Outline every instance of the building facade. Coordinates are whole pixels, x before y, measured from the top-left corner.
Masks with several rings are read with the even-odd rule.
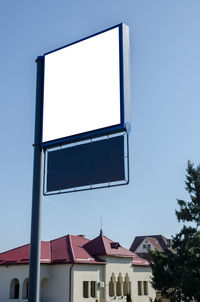
[[[149,298],[154,299],[156,295],[154,290],[151,286],[151,269],[147,260],[139,258],[137,255],[122,247],[118,242],[114,242],[101,233],[98,237],[92,240],[87,239],[82,235],[77,236],[69,235],[47,242],[41,242],[41,263],[40,302],[105,302],[118,301],[125,302],[129,293],[133,302],[149,302]],[[0,254],[0,302],[23,301],[27,301],[28,297],[29,256],[30,246],[26,245]]]
[[[130,248],[130,251],[137,254],[140,257],[150,261],[151,259],[150,255],[149,254],[148,249],[154,251],[156,250],[164,253],[165,251],[169,250],[173,251],[172,246],[172,240],[170,239],[168,239],[162,235],[149,235],[145,236],[136,236],[134,239],[132,244]]]

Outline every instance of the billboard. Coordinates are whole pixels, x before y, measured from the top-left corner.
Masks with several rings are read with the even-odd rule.
[[[119,25],[56,50],[45,54],[44,57],[44,77],[43,100],[42,143],[43,146],[55,145],[80,139],[114,132],[120,130],[124,130],[128,121],[127,116],[127,104],[128,98],[126,77],[129,77],[126,61],[128,48],[128,27],[123,24]]]
[[[44,193],[46,195],[50,195],[54,194],[79,191],[120,185],[129,183],[128,150],[128,138],[127,133],[118,133],[110,136],[96,138],[92,140],[82,141],[78,143],[68,144],[62,147],[63,148],[57,147],[48,149],[45,153],[45,162]]]
[[[61,48],[45,54],[37,58],[36,114],[35,121],[34,158],[31,234],[30,269],[30,279],[29,298],[32,297],[36,302],[39,292],[39,280],[40,241],[41,177],[41,168],[42,156],[41,147],[45,151],[43,193],[47,195],[121,185],[129,183],[129,175],[128,134],[130,130],[129,107],[130,100],[129,95],[129,30],[125,24],[120,24],[106,30]]]

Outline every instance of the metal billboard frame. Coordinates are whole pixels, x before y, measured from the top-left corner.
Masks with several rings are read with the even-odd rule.
[[[79,40],[56,49],[52,51],[48,52],[43,55],[44,59],[44,68],[43,81],[44,83],[45,65],[45,56],[52,53],[91,38],[104,33],[110,30],[117,28],[119,29],[119,54],[120,92],[120,124],[113,125],[111,126],[98,129],[95,129],[91,131],[80,133],[70,136],[64,137],[46,142],[42,142],[43,126],[43,120],[44,98],[44,86],[43,84],[42,113],[41,146],[45,149],[52,146],[58,146],[64,144],[71,143],[77,141],[84,140],[88,138],[92,138],[108,134],[110,134],[122,131],[126,131],[129,133],[131,129],[130,114],[130,70],[129,63],[130,59],[129,48],[129,29],[127,25],[123,23],[114,26]]]
[[[89,139],[82,141],[72,143],[58,146],[46,149],[44,153],[44,158],[43,185],[43,194],[44,196],[48,196],[76,192],[86,191],[90,190],[106,188],[122,186],[123,185],[127,185],[129,182],[129,139],[127,131],[123,131],[123,132],[114,133],[110,135],[105,135],[100,137],[96,137],[93,139]],[[54,151],[57,150],[61,150],[65,148],[75,147],[79,144],[86,144],[90,143],[91,144],[94,142],[105,139],[109,140],[111,138],[119,136],[124,136],[124,161],[125,175],[125,179],[120,181],[108,182],[103,183],[99,184],[93,184],[77,187],[75,187],[67,189],[61,189],[56,191],[48,192],[47,189],[47,179],[48,167],[47,163],[48,157],[48,152]]]

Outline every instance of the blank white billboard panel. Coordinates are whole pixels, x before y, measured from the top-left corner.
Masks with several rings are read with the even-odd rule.
[[[44,84],[43,113],[43,126],[42,143],[43,143],[95,130],[120,124],[121,120],[120,93],[120,64],[119,41],[119,26],[107,31],[45,55]]]

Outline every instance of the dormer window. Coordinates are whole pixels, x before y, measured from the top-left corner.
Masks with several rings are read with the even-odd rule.
[[[119,242],[113,242],[111,243],[110,244],[111,248],[114,249],[118,249],[120,246]]]

